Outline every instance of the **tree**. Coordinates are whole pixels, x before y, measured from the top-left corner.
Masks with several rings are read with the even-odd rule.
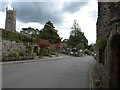
[[[80,43],[76,45],[76,48],[84,50],[83,49],[85,48],[83,43]]]
[[[96,44],[92,44],[88,45],[88,50],[95,52],[95,48]]]
[[[38,44],[38,47],[42,49],[47,47],[50,46],[49,40],[41,39]]]
[[[80,28],[78,23],[76,23],[76,20],[74,20],[73,27],[71,27],[72,31],[71,29],[70,35],[75,36],[77,36],[78,32],[81,32],[81,28]]]
[[[22,28],[22,30],[20,32],[21,34],[32,38],[32,42],[38,42],[38,36],[39,30],[38,29],[34,29],[34,28],[29,27],[27,28]]]
[[[50,41],[50,42],[54,44],[61,41],[61,39],[58,34],[58,30],[56,30],[52,22],[50,21],[49,21],[45,23],[44,27],[39,33],[39,38],[42,39],[46,39]]]
[[[74,47],[80,43],[82,43],[85,47],[85,49],[88,45],[88,41],[84,35],[83,31],[82,33],[81,31],[81,27],[80,29],[78,22],[77,24],[75,19],[74,21],[73,26],[71,29],[73,30],[71,30],[68,42],[68,44],[70,47]]]
[[[22,30],[20,32],[21,34],[29,36],[36,36],[34,35],[38,34],[39,30],[38,29],[34,29],[34,28],[29,27],[27,28],[22,28]]]

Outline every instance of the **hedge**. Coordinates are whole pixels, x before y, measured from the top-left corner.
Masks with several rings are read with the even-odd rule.
[[[32,42],[33,41],[31,37],[26,36],[19,33],[13,32],[6,30],[2,30],[2,38],[6,40],[15,41],[19,42],[17,41],[28,42]]]

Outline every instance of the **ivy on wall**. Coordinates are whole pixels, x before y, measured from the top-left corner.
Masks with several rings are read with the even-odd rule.
[[[105,48],[107,44],[107,43],[106,39],[101,39],[103,38],[99,39],[98,39],[96,43],[96,46],[100,49],[105,49]]]
[[[26,53],[31,53],[31,52],[33,48],[33,44],[31,43],[26,43]]]
[[[33,41],[31,37],[26,36],[19,33],[13,32],[6,30],[2,30],[2,38],[6,40],[14,41],[19,42],[19,41],[24,42],[32,42]]]
[[[104,66],[105,60],[105,54],[104,56],[105,52],[105,48],[107,44],[107,43],[106,39],[101,38],[99,39],[98,39],[96,43],[96,47],[98,48],[99,52],[99,63],[102,63]]]
[[[28,53],[17,51],[11,51],[9,54],[9,52],[6,54],[3,53],[2,56],[2,61],[11,60],[15,60],[19,59],[20,61],[20,57],[23,56],[25,56],[21,59],[27,59],[33,56],[32,55],[30,52],[32,51],[32,45],[33,47],[32,43],[34,42],[32,37],[26,36],[16,32],[12,32],[4,29],[1,30],[0,28],[0,30],[2,33],[2,39],[10,41],[16,41],[16,43],[20,43],[19,42],[23,43],[26,47],[26,52]]]

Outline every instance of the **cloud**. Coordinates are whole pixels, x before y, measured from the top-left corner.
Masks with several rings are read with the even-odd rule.
[[[60,11],[60,6],[58,4],[46,2],[18,2],[20,3],[16,2],[13,2],[11,5],[15,8],[17,12],[16,11],[17,15],[17,20],[18,20],[25,23],[32,22],[38,22],[42,24],[43,24],[47,21],[50,20],[55,23],[58,24],[62,23],[63,17],[63,15]]]
[[[35,29],[39,29],[39,30],[43,28],[44,25],[42,25],[38,23],[32,22],[28,23],[24,23],[19,21],[17,21],[16,25],[16,29],[18,32],[22,30],[22,28],[26,28],[31,27]]]
[[[85,6],[88,2],[65,2],[63,7],[63,11],[70,13],[74,13],[80,10],[81,7]]]
[[[6,5],[7,7],[9,3],[7,2],[0,2],[0,11],[4,12],[6,7]]]
[[[18,20],[25,23],[32,22],[37,22],[41,24],[43,24],[47,21],[50,20],[58,25],[61,24],[62,24],[62,23],[64,19],[64,14],[65,12],[74,13],[78,11],[79,11],[80,8],[87,4],[87,2],[62,2],[64,3],[63,5],[58,2],[12,2],[11,6],[15,8],[17,10],[16,14],[17,12],[17,20]]]
[[[90,16],[93,20],[93,21],[97,21],[97,11],[95,10],[91,12],[89,12]]]
[[[84,32],[85,35],[89,42],[89,44],[91,43],[95,43],[96,37],[96,31],[97,9],[97,0],[85,0],[77,2],[69,0],[62,0],[66,2],[35,2],[31,0],[31,2],[14,2],[14,0],[12,0],[11,7],[13,7],[16,9],[17,13],[16,28],[18,31],[25,27],[31,27],[40,29],[43,28],[44,24],[49,20],[51,20],[58,31],[59,35],[64,38],[64,39],[69,37],[69,32],[70,34],[71,29],[70,29],[73,24],[73,21],[76,20],[79,24],[81,28],[81,31]],[[6,14],[5,13],[5,7],[9,5],[10,4],[1,4],[0,2],[0,28],[4,28]],[[23,0],[25,1],[27,0]]]
[[[4,12],[0,12],[0,28],[5,28],[5,20],[6,14]]]
[[[91,8],[88,8],[88,12],[90,17],[93,21],[97,21],[98,11],[98,1],[96,0],[91,0],[91,2],[89,2],[89,7]]]

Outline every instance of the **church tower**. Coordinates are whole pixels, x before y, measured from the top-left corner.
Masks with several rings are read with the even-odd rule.
[[[8,10],[8,8],[6,8],[6,16],[5,29],[13,32],[16,32],[16,12],[13,7],[13,10]]]

